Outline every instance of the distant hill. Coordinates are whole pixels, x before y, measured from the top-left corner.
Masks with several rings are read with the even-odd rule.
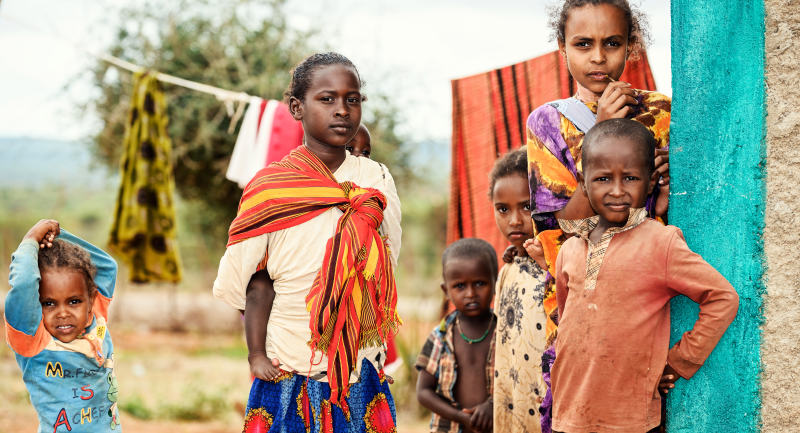
[[[104,190],[118,187],[118,175],[92,163],[92,157],[85,144],[80,142],[24,137],[0,137],[0,188],[39,187],[57,185],[67,188],[75,188]]]

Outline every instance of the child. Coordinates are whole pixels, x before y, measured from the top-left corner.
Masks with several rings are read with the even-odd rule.
[[[658,152],[656,160],[657,176],[662,177],[663,187],[668,188],[668,156],[665,150],[669,144],[670,99],[662,94],[633,89],[626,83],[619,81],[629,56],[636,55],[646,38],[639,12],[631,8],[626,0],[566,0],[553,18],[555,38],[577,88],[576,95],[569,99],[544,104],[531,113],[527,121],[529,174],[534,229],[543,245],[549,269],[552,272],[559,245],[564,240],[557,219],[578,219],[590,216],[594,213],[580,192],[577,177],[581,167],[580,153],[583,136],[594,123],[610,118],[631,118],[647,126],[656,138]],[[651,216],[665,217],[668,194],[662,194],[658,209],[651,206]],[[549,313],[555,309],[555,300],[550,292],[545,303]],[[552,337],[555,332],[555,322],[550,322],[547,336]]]
[[[650,216],[665,219],[667,214],[669,179],[668,148],[671,100],[663,94],[633,89],[628,83],[619,81],[628,58],[637,55],[647,38],[647,33],[641,13],[629,5],[627,0],[565,0],[551,17],[554,35],[577,90],[573,97],[544,104],[533,111],[527,120],[527,143],[532,212],[537,243],[543,251],[549,273],[553,275],[555,261],[561,244],[566,238],[558,221],[590,217],[594,212],[581,192],[577,177],[581,169],[581,144],[585,133],[597,122],[611,118],[630,118],[644,124],[656,138],[656,179],[660,178],[658,187],[648,199],[647,208]],[[555,282],[550,278],[543,303],[548,319],[546,330],[548,341],[556,339],[557,319],[556,315]],[[543,431],[549,431],[549,400],[547,396],[543,405]],[[547,358],[551,360],[554,354],[548,349]],[[550,365],[542,365],[546,375]]]
[[[42,219],[29,230],[12,257],[9,280],[11,288],[5,300],[5,325],[7,342],[14,352],[33,405],[38,413],[40,433],[54,433],[71,431],[94,432],[121,432],[117,406],[117,385],[113,369],[113,345],[107,327],[108,309],[114,289],[117,267],[115,261],[105,252],[59,228],[58,221]]]
[[[739,299],[732,286],[711,266],[688,248],[679,229],[647,218],[644,204],[656,181],[653,177],[655,140],[644,125],[629,119],[612,119],[597,124],[585,137],[582,153],[583,164],[582,193],[597,215],[568,223],[570,231],[577,234],[563,244],[556,263],[557,296],[560,322],[556,349],[557,357],[552,370],[553,430],[566,432],[645,431],[659,426],[661,401],[658,391],[669,392],[678,376],[689,379],[701,366],[736,315]],[[691,330],[669,351],[669,300],[681,293],[700,304],[699,318]]]
[[[496,162],[490,176],[490,196],[494,209],[495,220],[500,231],[510,242],[516,253],[512,262],[504,265],[500,272],[496,287],[495,309],[498,318],[493,397],[494,403],[494,429],[500,432],[540,432],[539,408],[547,388],[542,378],[541,359],[546,344],[544,327],[547,319],[542,305],[546,280],[545,270],[523,249],[523,243],[533,237],[532,221],[530,217],[530,196],[527,179],[527,164],[526,149],[522,148],[508,153]]]
[[[496,318],[490,307],[497,275],[497,257],[493,248],[488,242],[473,238],[465,238],[452,243],[442,255],[443,281],[441,287],[456,309],[444,319],[432,332],[425,343],[415,365],[419,372],[417,384],[417,397],[420,403],[433,412],[430,428],[430,432],[452,432],[473,431],[492,432],[492,393],[494,341]]]
[[[389,431],[395,427],[394,402],[382,369],[385,358],[384,339],[398,327],[393,269],[400,247],[400,204],[391,175],[378,162],[350,155],[344,148],[356,135],[361,118],[361,81],[356,67],[344,56],[334,53],[314,54],[296,66],[287,96],[292,117],[302,122],[305,143],[281,161],[261,170],[245,189],[213,289],[215,296],[244,311],[251,370],[256,377],[251,388],[245,421],[245,431],[323,431],[344,432]]]
[[[371,149],[371,137],[369,132],[365,125],[361,124],[356,135],[345,148],[349,152],[354,156],[362,156],[370,159]]]

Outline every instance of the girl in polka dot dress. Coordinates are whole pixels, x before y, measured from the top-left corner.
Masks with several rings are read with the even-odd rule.
[[[494,304],[497,317],[494,383],[494,432],[541,432],[539,407],[545,395],[546,387],[542,377],[541,357],[545,347],[545,329],[546,317],[542,303],[544,298],[546,271],[523,249],[523,243],[533,237],[532,221],[530,217],[530,195],[527,180],[527,164],[526,149],[522,148],[507,154],[497,161],[490,176],[490,196],[494,209],[495,220],[499,229],[517,251],[515,257],[500,270],[497,282]]]

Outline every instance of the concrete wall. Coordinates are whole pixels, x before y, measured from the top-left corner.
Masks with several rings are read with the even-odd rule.
[[[668,400],[668,432],[751,432],[759,429],[761,400],[759,392],[760,362],[763,252],[761,236],[764,225],[765,197],[765,169],[764,7],[762,1],[696,0],[672,0],[672,60],[673,94],[670,159],[671,165],[671,188],[670,223],[682,228],[690,247],[718,269],[736,288],[741,298],[738,316],[706,363],[690,381],[680,380]],[[673,342],[697,320],[697,306],[686,298],[673,301],[672,320]]]
[[[762,376],[763,432],[780,432],[797,431],[800,420],[800,404],[797,398],[797,385],[800,381],[797,367],[800,354],[800,250],[800,200],[798,189],[800,170],[800,113],[797,108],[800,97],[799,73],[800,63],[800,45],[796,42],[800,31],[800,2],[789,0],[767,0],[765,4],[766,12],[766,77],[768,89],[767,138],[767,189],[764,242],[767,264],[767,293],[765,297],[765,322],[763,328],[762,355],[763,371]]]

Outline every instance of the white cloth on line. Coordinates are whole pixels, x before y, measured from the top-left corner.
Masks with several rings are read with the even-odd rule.
[[[226,178],[237,183],[243,189],[257,172],[266,166],[267,153],[272,130],[272,123],[275,111],[281,103],[275,100],[268,100],[262,115],[261,110],[263,99],[256,97],[252,97],[241,125],[226,174]]]

